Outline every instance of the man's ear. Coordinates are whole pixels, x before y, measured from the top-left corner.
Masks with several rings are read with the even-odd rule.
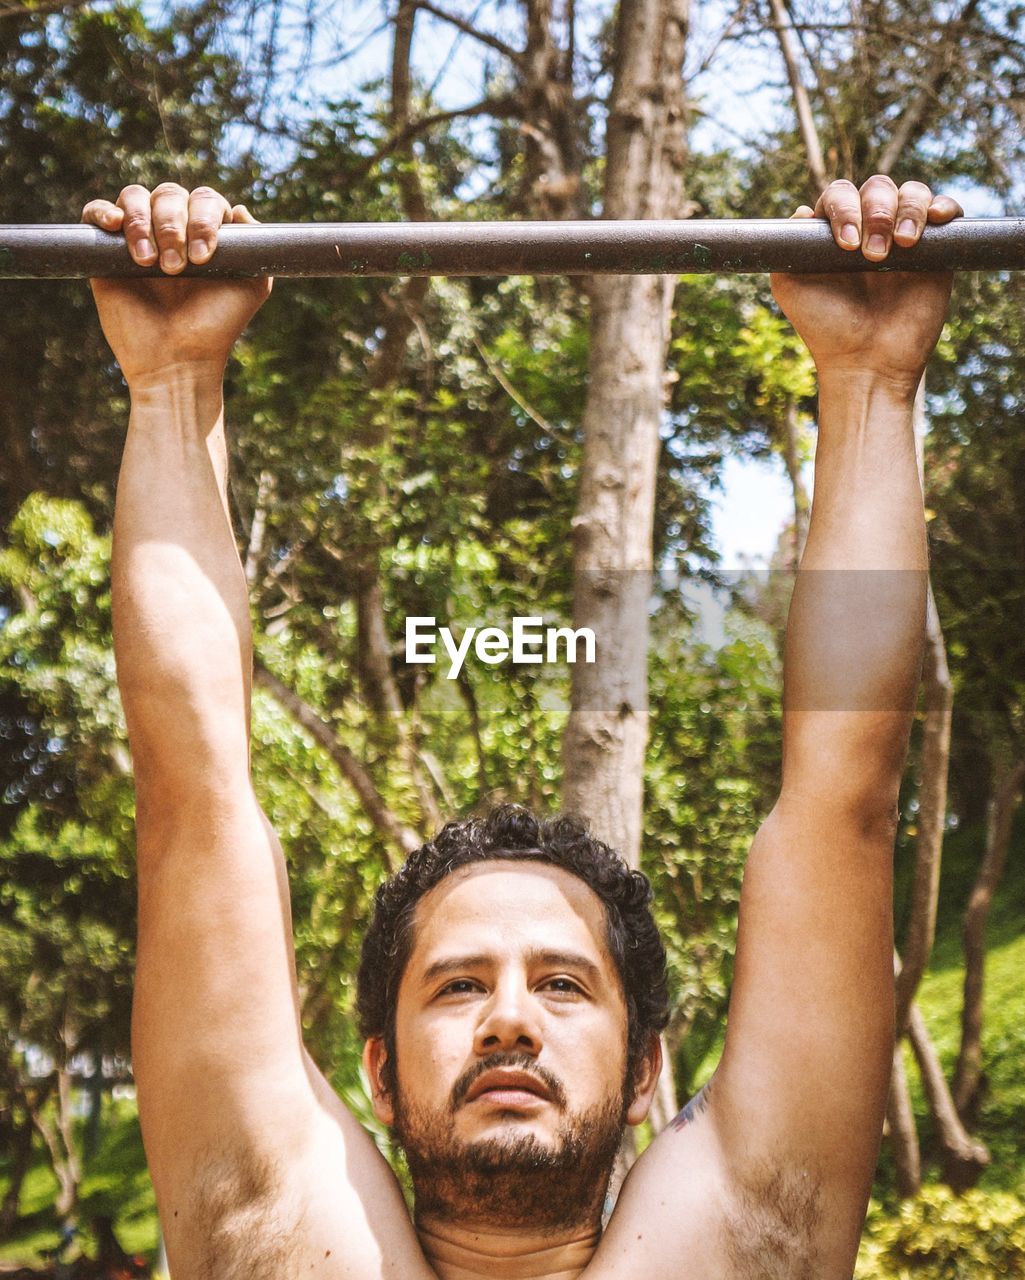
[[[638,1125],[646,1119],[655,1093],[662,1066],[661,1038],[653,1032],[649,1038],[648,1045],[635,1070],[633,1099],[626,1113],[626,1120],[629,1125]]]
[[[362,1057],[363,1066],[370,1086],[373,1109],[376,1117],[381,1123],[390,1126],[394,1123],[394,1109],[391,1095],[384,1082],[383,1073],[387,1055],[383,1037],[377,1036],[366,1039]]]

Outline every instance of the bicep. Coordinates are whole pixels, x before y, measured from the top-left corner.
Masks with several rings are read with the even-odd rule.
[[[303,1057],[286,873],[280,846],[246,781],[216,793],[202,790],[163,805],[157,792],[140,793],[139,836],[139,940],[133,1024],[133,1057],[146,1147],[156,1181],[174,1182],[201,1152],[225,1140],[245,1142],[250,1131],[263,1129],[310,1092]]]
[[[892,823],[877,816],[863,820],[856,809],[785,794],[755,840],[745,873],[735,969],[724,1052],[715,1080],[715,1105],[727,1161],[747,1186],[768,1183],[780,1172],[803,1171],[818,1188],[824,1216],[835,1236],[857,1240],[878,1151],[893,1049]]]

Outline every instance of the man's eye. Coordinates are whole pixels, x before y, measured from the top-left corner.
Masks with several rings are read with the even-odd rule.
[[[563,977],[548,979],[544,986],[549,990],[553,990],[559,993],[566,993],[577,994],[581,993],[581,989],[579,985],[571,979]]]
[[[446,984],[439,993],[440,995],[457,994],[463,994],[475,991],[479,988],[479,984],[472,980],[468,979],[459,979]]]

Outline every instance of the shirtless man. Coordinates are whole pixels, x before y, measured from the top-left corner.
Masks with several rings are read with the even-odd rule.
[[[487,823],[449,829],[439,857],[420,855],[427,890],[365,955],[361,1009],[369,1034],[364,1055],[377,1113],[408,1146],[418,1206],[412,1222],[391,1168],[303,1050],[286,878],[280,846],[253,794],[249,766],[251,635],[246,591],[227,511],[222,375],[232,344],[271,289],[266,281],[93,281],[102,323],[131,390],[131,417],[117,499],[113,574],[118,672],[134,754],[138,801],[139,937],[133,1052],[145,1142],[175,1280],[317,1276],[359,1279],[734,1280],[750,1277],[850,1278],[878,1149],[893,1047],[891,872],[896,805],[919,669],[926,589],[926,541],[912,427],[914,390],[944,321],[949,275],[776,277],[776,298],[813,352],[821,384],[814,509],[787,635],[784,766],[780,798],[756,837],[747,866],[727,1038],[713,1082],[636,1162],[603,1235],[601,1207],[620,1125],[646,1116],[660,1067],[661,977],[656,947],[646,1000],[624,957],[647,909],[636,881],[625,881],[625,915],[552,849],[585,837],[508,810]],[[135,258],[172,276],[213,254],[220,224],[252,220],[214,191],[166,185],[88,204],[83,218],[111,231],[123,229]],[[923,186],[874,176],[860,189],[838,181],[798,217],[826,216],[840,245],[876,260],[961,211]],[[443,876],[445,841],[478,847],[457,871]]]

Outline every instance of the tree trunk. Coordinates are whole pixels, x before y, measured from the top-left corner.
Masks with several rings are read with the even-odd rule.
[[[947,663],[944,639],[931,587],[928,598],[923,684],[924,721],[918,793],[917,835],[915,845],[915,867],[909,920],[901,952],[901,966],[896,978],[896,1010],[898,1038],[906,1027],[909,1011],[930,956],[934,940],[943,837],[945,825],[953,691]]]
[[[18,1218],[18,1209],[21,1190],[26,1176],[32,1164],[32,1144],[33,1124],[27,1116],[20,1124],[13,1120],[6,1134],[10,1141],[9,1155],[8,1182],[0,1207],[0,1239],[6,1239],[11,1235]]]
[[[596,834],[617,848],[634,868],[640,864],[643,801],[643,770],[648,728],[647,670],[654,503],[674,281],[670,276],[592,278],[588,392],[583,417],[584,451],[574,531],[574,626],[591,628],[596,638],[596,664],[572,666],[570,715],[563,738],[563,808],[587,820]],[[617,52],[607,129],[604,216],[609,219],[678,217],[683,209],[683,172],[686,155],[686,107],[682,74],[690,0],[621,0],[615,47]],[[668,1060],[652,1122],[662,1124],[677,1110]],[[614,1196],[637,1153],[632,1132],[627,1131],[609,1192]]]
[[[959,1193],[974,1186],[982,1172],[990,1162],[989,1152],[983,1144],[969,1135],[960,1121],[935,1048],[929,1036],[921,1011],[913,1004],[909,1013],[908,1034],[916,1059],[930,1111],[934,1120],[940,1151],[940,1161],[944,1179],[953,1190]]]
[[[982,1074],[981,1040],[982,1036],[985,953],[985,930],[994,894],[1004,872],[1012,831],[1013,820],[1025,786],[1025,758],[1021,758],[1005,771],[993,788],[988,807],[985,852],[969,901],[963,924],[963,947],[965,959],[964,993],[960,1050],[954,1077],[953,1096],[959,1116],[968,1127],[975,1127]]]
[[[573,69],[571,48],[564,55],[554,40],[552,0],[526,0],[526,44],[520,64],[521,84],[517,95],[522,102],[523,119],[521,127],[525,142],[525,165],[526,207],[529,217],[545,219],[571,219],[583,216],[579,117],[583,110],[576,105],[573,93]],[[572,16],[569,35],[572,41]]]
[[[904,1060],[902,1043],[898,1042],[895,1047],[886,1116],[887,1132],[895,1164],[898,1194],[903,1198],[910,1198],[918,1194],[921,1186],[921,1157],[916,1124],[912,1106]]]
[[[914,877],[909,920],[901,951],[901,964],[896,977],[896,1023],[898,1040],[903,1035],[912,1003],[929,960],[934,940],[943,838],[946,824],[947,792],[953,693],[943,633],[931,585],[928,593],[923,677],[924,721],[918,787],[918,807]],[[921,444],[925,431],[924,378],[915,400],[915,427],[921,467]]]
[[[394,739],[401,765],[413,785],[421,810],[421,828],[433,831],[442,824],[432,785],[421,765],[392,670],[378,547],[373,541],[364,551],[356,600],[358,621],[358,668],[367,701],[381,725]],[[383,292],[384,332],[366,372],[370,391],[382,391],[395,385],[401,376],[408,342],[430,286],[429,277],[411,277],[404,282],[397,299]],[[410,61],[417,5],[415,0],[400,0],[395,18],[391,70],[390,128],[401,137],[411,122],[412,79]],[[394,149],[398,160],[397,177],[404,215],[410,222],[428,220],[429,210],[409,136]]]
[[[45,1113],[43,1106],[30,1105],[31,1120],[46,1146],[59,1189],[56,1205],[57,1215],[63,1219],[68,1217],[76,1207],[81,1176],[81,1170],[71,1131],[71,1082],[69,1073],[63,1068],[57,1071],[56,1108],[56,1121],[51,1120]]]
[[[665,367],[674,284],[672,276],[600,277],[590,281],[591,313],[588,393],[584,413],[584,453],[574,532],[574,626],[591,628],[596,638],[596,664],[576,663],[572,670],[571,712],[563,740],[564,808],[587,819],[596,833],[619,849],[634,867],[640,862],[644,754],[647,737],[647,647],[655,480],[665,393]],[[614,80],[608,123],[604,217],[609,218],[672,218],[682,210],[685,149],[685,103],[682,74],[689,0],[622,0],[619,13]]]

